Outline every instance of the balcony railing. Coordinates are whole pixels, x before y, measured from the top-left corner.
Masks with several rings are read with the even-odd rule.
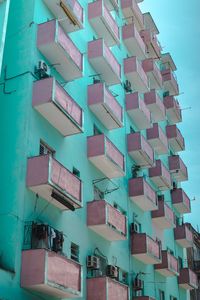
[[[110,241],[124,240],[126,239],[127,231],[127,227],[126,229],[127,223],[126,216],[123,214],[118,210],[109,204],[104,200],[95,200],[87,203],[87,226],[98,234],[102,236],[104,238]]]
[[[104,276],[104,277],[87,278],[87,300],[101,299],[104,300],[128,300],[129,298],[129,290],[128,286],[121,283],[120,282],[109,277]]]
[[[147,139],[150,144],[155,151],[156,151],[158,155],[160,155],[168,153],[168,143],[167,138],[165,134],[161,128],[158,124],[159,123],[155,123],[154,122],[153,127],[147,129],[146,131],[147,135]]]
[[[167,126],[166,127],[166,133],[168,140],[170,146],[174,152],[177,152],[185,150],[185,144],[184,139],[180,131],[177,127],[176,125],[169,125]]]
[[[145,103],[141,98],[138,92],[136,92],[134,93],[126,94],[125,98],[126,104],[126,109],[132,121],[137,127],[140,130],[146,129],[150,127],[151,125],[151,114]]]
[[[155,241],[145,233],[135,233],[132,235],[131,242],[131,252],[132,256],[143,262],[145,264],[157,264],[161,262],[161,253],[160,244],[156,241]]]
[[[146,47],[139,33],[136,28],[135,24],[133,23],[129,23],[131,24],[125,25],[122,28],[122,36],[124,43],[126,46],[128,50],[131,55],[135,55],[140,59],[145,59],[146,57]]]
[[[137,59],[136,56],[131,56],[133,57],[125,58],[124,61],[124,73],[126,77],[130,82],[134,90],[139,92],[142,93],[147,92],[149,89],[149,85],[147,76],[144,71],[140,63]]]
[[[104,83],[97,83],[88,86],[88,104],[91,110],[107,129],[110,130],[117,128],[119,128],[123,126],[123,109],[116,99],[112,94],[106,87]]]
[[[161,73],[155,62],[153,58],[149,58],[142,61],[142,66],[150,81],[150,88],[153,89],[162,89],[163,82],[162,78]]]
[[[106,44],[110,47],[120,43],[120,40],[119,29],[116,22],[112,16],[102,0],[97,0],[97,1],[89,3],[88,6],[88,19],[94,30],[97,34],[99,38],[103,38]]]
[[[157,272],[158,272],[165,277],[178,276],[179,274],[178,262],[177,258],[176,258],[166,250],[162,250],[161,254],[162,260],[161,264],[159,264],[155,265],[155,268]]]
[[[171,192],[172,203],[173,205],[180,214],[190,213],[191,211],[191,207],[190,200],[186,193],[184,192],[182,188],[175,188],[177,189],[173,189]]]
[[[170,69],[165,69],[167,70],[162,70],[161,72],[163,80],[163,83],[165,91],[169,92],[171,96],[178,95],[179,93],[179,87],[176,79],[172,70]]]
[[[56,20],[53,20],[48,22],[40,24],[38,26],[37,46],[40,51],[48,60],[51,65],[54,65],[54,67],[66,81],[74,80],[74,79],[82,77],[83,65],[83,55],[79,51],[70,38],[65,33]]]
[[[33,91],[32,104],[35,109],[55,128],[64,136],[74,135],[83,131],[83,112],[81,108],[65,90],[59,84],[53,77],[50,77],[45,79],[33,82]]]
[[[121,0],[121,5],[122,11],[127,23],[133,23],[135,24],[138,31],[144,29],[144,22],[143,15],[140,9],[136,0]]]
[[[160,97],[156,91],[157,90],[151,90],[151,91],[144,94],[144,101],[150,111],[152,115],[152,120],[153,118],[154,122],[157,122],[165,120],[166,116],[166,112],[165,107]]]
[[[158,198],[158,210],[156,210],[151,213],[152,219],[155,225],[161,229],[163,230],[166,229],[174,228],[175,226],[175,216],[172,210],[164,201],[164,197],[162,196]]]
[[[82,269],[81,265],[57,253],[43,249],[35,249],[31,250],[22,251],[21,283],[21,287],[28,289],[51,296],[57,298],[80,298],[82,295],[81,281],[82,275]]]
[[[176,181],[180,182],[189,180],[188,179],[188,174],[186,165],[183,162],[179,155],[173,155],[168,158],[169,166],[170,173],[172,174]]]
[[[156,34],[151,32],[151,30],[147,29],[140,31],[140,34],[147,48],[147,53],[149,58],[157,59],[161,57],[161,47],[156,35]]]
[[[27,187],[37,194],[51,203],[62,210],[70,209],[72,210],[82,207],[82,184],[81,180],[62,165],[57,161],[49,155],[43,155],[39,156],[32,157],[28,159],[27,174]]]
[[[174,237],[177,243],[184,248],[189,248],[193,246],[193,235],[191,231],[190,230],[187,225],[183,224],[184,225],[178,225],[174,230]]]
[[[59,1],[59,5],[56,1],[52,0],[43,0],[47,6],[56,18],[57,19],[62,20],[60,23],[63,28],[65,32],[71,32],[79,30],[83,28],[83,9],[82,7],[77,0],[65,0]]]
[[[124,156],[118,149],[104,134],[99,134],[101,135],[97,135],[88,137],[87,144],[88,149],[87,152],[88,158],[105,176],[109,178],[120,177],[124,176],[125,165],[124,160]]]
[[[172,185],[170,172],[168,170],[161,161],[162,160],[156,160],[156,164],[155,167],[150,168],[149,171],[149,176],[152,182],[156,185],[157,185],[158,189],[163,190],[167,190],[171,189]]]
[[[138,166],[145,168],[152,167],[154,164],[154,152],[152,148],[148,142],[146,140],[143,135],[138,132],[134,133],[132,133],[127,135],[128,151],[129,155],[130,155]]]
[[[143,177],[137,177],[139,178],[134,178],[129,180],[129,196],[134,203],[144,211],[148,211],[157,210],[158,206],[156,193],[155,192],[151,187],[145,180]]]
[[[121,65],[119,64],[109,48],[104,43],[103,39],[97,39],[99,40],[94,40],[89,42],[88,45],[88,59],[90,63],[94,69],[106,83],[108,85],[112,85],[119,84],[121,81]]]
[[[198,283],[197,276],[193,271],[188,268],[184,268],[180,270],[180,276],[178,277],[178,281],[179,287],[180,287],[187,290],[198,289]]]

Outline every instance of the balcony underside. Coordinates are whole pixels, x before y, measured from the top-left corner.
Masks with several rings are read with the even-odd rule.
[[[102,224],[100,225],[96,225],[88,226],[88,228],[89,228],[95,232],[99,235],[100,235],[104,238],[109,241],[126,240],[126,236],[122,234],[118,231],[111,225],[106,224]]]
[[[156,204],[157,203],[152,202],[151,199],[148,198],[148,196],[140,195],[142,196],[138,196],[130,197],[133,202],[144,211],[148,211],[157,210],[158,208]]]
[[[172,224],[172,222],[170,220],[163,216],[164,217],[156,217],[152,219],[154,224],[157,226],[155,227],[158,227],[163,230],[166,229],[174,228],[175,226],[175,224]]]
[[[139,260],[145,264],[151,264],[149,265],[156,264],[160,263],[160,259],[158,259],[154,257],[151,255],[145,254],[147,253],[144,253],[140,254],[132,254],[133,257]]]

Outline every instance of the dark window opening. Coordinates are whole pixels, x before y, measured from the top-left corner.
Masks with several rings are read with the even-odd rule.
[[[79,262],[79,246],[74,243],[71,243],[71,259],[75,261]]]
[[[48,154],[52,156],[53,158],[55,155],[55,150],[46,144],[45,142],[41,141],[40,142],[39,151],[39,155],[44,155]]]

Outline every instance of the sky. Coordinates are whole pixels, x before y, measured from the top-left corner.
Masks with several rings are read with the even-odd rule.
[[[187,182],[181,184],[186,193],[191,198],[192,213],[184,216],[185,221],[192,223],[195,229],[200,229],[200,94],[200,8],[200,0],[145,0],[139,5],[143,12],[150,12],[160,32],[158,36],[160,42],[163,48],[163,52],[170,52],[176,64],[177,68],[176,74],[178,79],[180,94],[177,98],[178,99],[182,110],[183,122],[177,124],[185,139],[186,147],[185,151],[179,153],[184,162],[188,168],[189,178]]]

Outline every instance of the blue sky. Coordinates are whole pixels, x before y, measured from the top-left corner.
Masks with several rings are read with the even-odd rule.
[[[143,12],[150,11],[160,32],[159,39],[163,48],[163,52],[170,52],[177,66],[177,76],[181,94],[178,98],[182,110],[183,118],[183,122],[177,125],[181,130],[186,142],[186,151],[179,153],[188,168],[189,176],[189,180],[182,184],[185,191],[192,200],[195,196],[196,201],[191,201],[192,207],[192,213],[185,215],[185,220],[192,223],[195,228],[200,227],[200,97],[199,93],[200,87],[200,0],[145,0],[140,5]],[[184,109],[190,107],[192,109]]]

